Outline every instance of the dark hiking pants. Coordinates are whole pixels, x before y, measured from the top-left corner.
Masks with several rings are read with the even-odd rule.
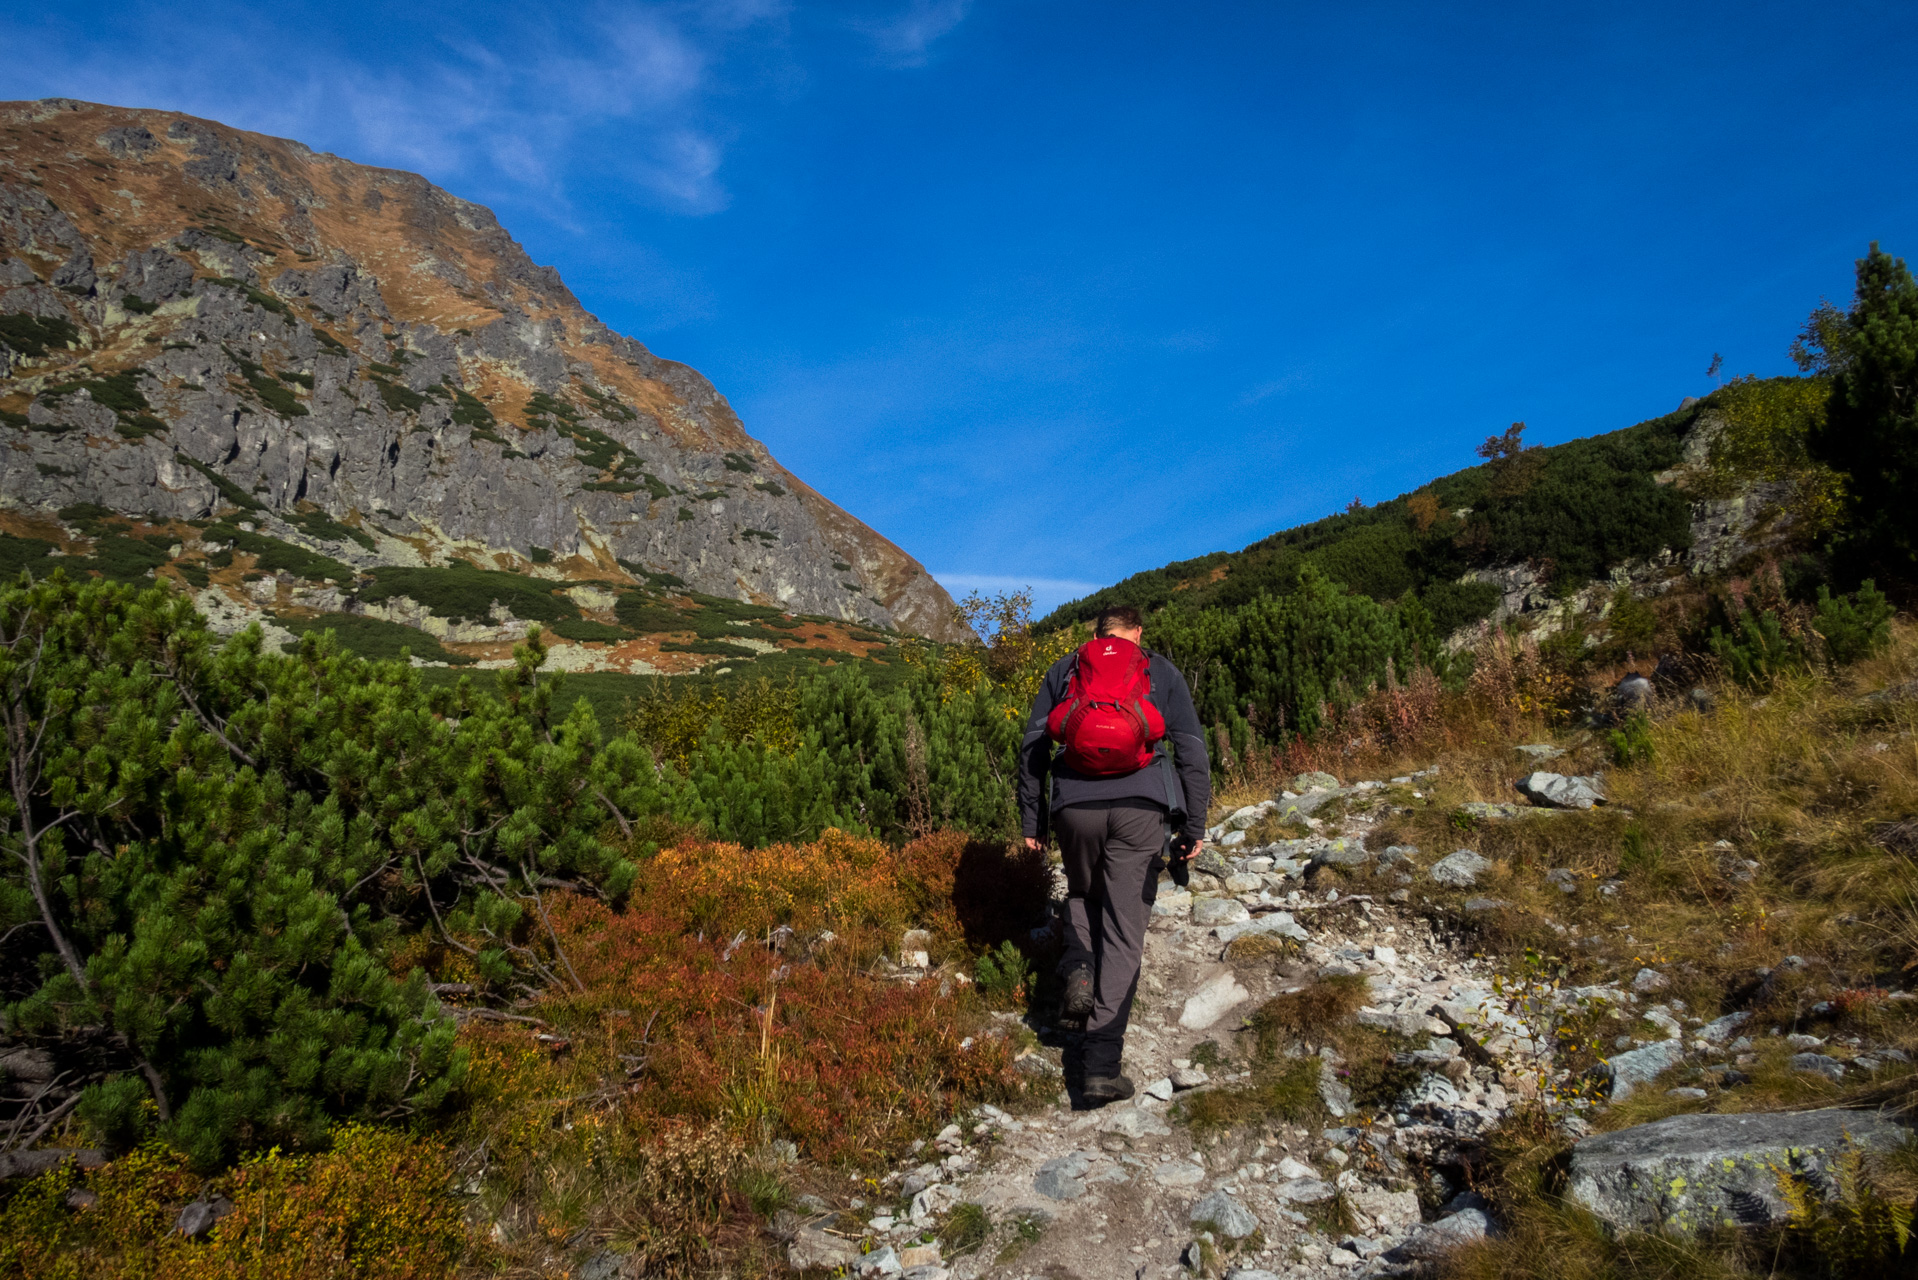
[[[1095,999],[1084,1037],[1084,1069],[1087,1076],[1111,1077],[1119,1074],[1125,1033],[1139,978],[1147,928],[1157,885],[1157,859],[1163,848],[1167,829],[1165,808],[1142,799],[1120,799],[1069,806],[1054,813],[1054,829],[1060,845],[1068,884],[1065,951],[1060,968],[1065,973],[1083,964],[1093,970]]]

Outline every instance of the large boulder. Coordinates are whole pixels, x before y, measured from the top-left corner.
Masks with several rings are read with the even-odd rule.
[[[1832,1108],[1798,1113],[1685,1115],[1583,1139],[1573,1149],[1568,1189],[1571,1198],[1617,1228],[1694,1233],[1723,1225],[1750,1226],[1783,1222],[1790,1212],[1778,1188],[1781,1177],[1794,1176],[1828,1199],[1834,1192],[1831,1163],[1850,1143],[1865,1149],[1891,1149],[1905,1140],[1907,1129],[1875,1113]]]

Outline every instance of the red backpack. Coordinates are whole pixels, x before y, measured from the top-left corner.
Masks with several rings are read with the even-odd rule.
[[[1048,714],[1048,736],[1064,745],[1064,762],[1077,773],[1097,777],[1119,776],[1146,767],[1152,761],[1154,744],[1166,735],[1165,721],[1158,708],[1147,699],[1151,689],[1149,656],[1133,642],[1117,637],[1095,638],[1079,648],[1064,698]]]

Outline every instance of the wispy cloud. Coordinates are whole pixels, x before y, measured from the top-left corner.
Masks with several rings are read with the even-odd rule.
[[[726,3],[580,10],[553,22],[537,14],[486,24],[451,17],[421,20],[431,38],[416,41],[404,59],[381,61],[382,45],[361,44],[349,30],[314,31],[252,11],[226,11],[205,22],[181,23],[156,10],[122,25],[118,42],[87,32],[0,18],[0,46],[38,48],[43,55],[0,72],[0,96],[76,96],[121,104],[166,107],[304,140],[362,161],[428,171],[438,178],[531,189],[560,200],[584,167],[618,175],[665,207],[700,215],[726,207],[728,196],[721,175],[728,125],[714,117],[715,65],[760,25],[781,26],[787,6],[767,0],[732,0]]]
[[[956,28],[968,14],[971,0],[909,0],[902,8],[883,17],[854,20],[850,25],[870,40],[875,52],[883,62],[896,67],[913,67],[926,64],[932,44]]]

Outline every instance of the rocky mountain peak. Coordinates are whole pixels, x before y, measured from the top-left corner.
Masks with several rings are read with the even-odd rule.
[[[783,469],[700,373],[657,356],[586,312],[552,268],[535,265],[490,212],[409,173],[360,165],[301,145],[174,113],[54,100],[0,105],[0,436],[0,523],[8,534],[66,548],[77,512],[137,518],[149,543],[174,537],[196,569],[201,607],[233,623],[266,611],[371,612],[417,625],[445,611],[397,593],[354,591],[383,570],[463,569],[565,583],[662,585],[720,600],[949,640],[967,635],[950,598],[914,559]],[[270,590],[216,563],[235,547],[280,564]],[[525,615],[496,599],[488,617],[463,621],[508,634]]]

